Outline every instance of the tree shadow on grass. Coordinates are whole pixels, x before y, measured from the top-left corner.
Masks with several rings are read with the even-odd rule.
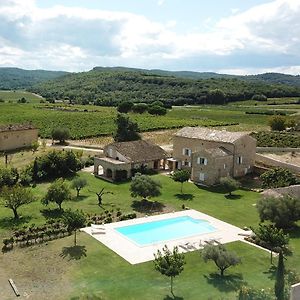
[[[230,194],[232,195],[225,195],[225,198],[231,200],[237,200],[242,198],[242,196],[240,195],[234,194]]]
[[[80,195],[77,197],[75,197],[70,201],[75,202],[79,202],[84,200],[90,196],[84,195]]]
[[[290,237],[291,238],[300,238],[300,227],[298,226],[294,226],[296,227],[286,230]]]
[[[210,276],[204,275],[206,279],[208,284],[211,284],[221,292],[230,292],[235,291],[239,289],[244,285],[246,285],[246,283],[243,279],[243,275],[239,273],[237,274],[233,274],[221,276],[221,275],[214,273],[212,273],[208,275]]]
[[[81,246],[77,245],[75,246],[67,247],[63,247],[60,256],[65,259],[66,258],[68,258],[68,260],[78,260],[82,258],[87,256],[86,253],[87,251],[85,246]]]
[[[167,295],[162,299],[165,300],[184,300],[184,298],[183,297],[179,297],[174,295],[174,296]]]
[[[199,189],[204,190],[210,192],[224,194],[226,194],[226,191],[221,185],[207,186],[196,184],[194,185]]]
[[[7,229],[17,227],[24,224],[28,223],[32,218],[31,216],[20,216],[19,220],[18,218],[17,220],[12,217],[8,217],[2,218],[0,220],[0,228]]]
[[[194,195],[192,194],[175,194],[174,196],[180,200],[186,201],[190,201],[194,199]]]
[[[41,214],[47,219],[54,219],[61,218],[64,212],[64,211],[57,208],[56,209],[52,209],[46,208],[48,209],[44,209],[40,210]]]
[[[275,265],[271,265],[268,270],[263,272],[264,274],[268,275],[268,278],[274,280],[276,276],[276,272],[277,268]]]
[[[144,199],[140,201],[136,200],[134,200],[131,206],[135,211],[142,213],[147,213],[162,212],[165,206],[165,205],[157,201],[151,201]]]

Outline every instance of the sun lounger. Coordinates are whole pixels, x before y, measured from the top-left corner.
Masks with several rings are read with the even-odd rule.
[[[185,244],[179,244],[178,246],[184,250],[186,251],[184,252],[188,252],[189,250],[186,246]]]
[[[104,226],[102,225],[95,224],[91,224],[91,227],[94,229],[105,230]]]
[[[204,241],[205,243],[210,245],[221,244],[220,239],[221,238],[211,238],[209,239]]]
[[[97,229],[91,228],[91,234],[104,234],[107,232],[105,230],[101,229]]]
[[[185,246],[189,249],[193,249],[193,250],[197,249],[194,244],[190,243],[192,242],[188,242],[184,244],[186,245]]]

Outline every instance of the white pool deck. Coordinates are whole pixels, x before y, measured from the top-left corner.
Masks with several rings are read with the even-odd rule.
[[[128,220],[101,225],[105,229],[98,230],[94,230],[90,227],[83,228],[82,230],[112,250],[131,264],[136,264],[153,260],[154,256],[158,249],[162,249],[164,245],[167,245],[169,249],[173,249],[173,247],[178,246],[180,252],[185,252],[198,250],[208,241],[215,240],[223,244],[236,241],[243,241],[244,237],[243,235],[249,233],[249,231],[245,231],[237,227],[200,212],[195,210],[186,210],[177,212],[169,213]],[[171,240],[144,246],[139,246],[115,230],[114,228],[131,225],[177,217],[181,216],[189,216],[195,219],[200,219],[208,221],[216,230],[216,231],[209,233],[195,235],[188,237]]]

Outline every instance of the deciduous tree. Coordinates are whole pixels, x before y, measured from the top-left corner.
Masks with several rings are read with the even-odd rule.
[[[86,218],[83,212],[76,210],[75,212],[69,209],[65,211],[62,217],[63,222],[65,223],[67,227],[69,232],[74,232],[74,246],[76,246],[77,241],[76,236],[77,230],[85,226],[86,222]]]
[[[176,182],[180,182],[181,184],[181,193],[183,193],[183,183],[188,181],[190,178],[190,172],[187,170],[178,170],[176,171],[171,175],[172,179]]]
[[[122,114],[118,114],[115,123],[117,127],[116,131],[114,135],[114,140],[117,142],[132,141],[141,139],[141,138],[138,132],[139,132],[139,128],[137,123],[132,121],[126,116]]]
[[[271,224],[265,225],[261,224],[260,223],[258,228],[251,228],[252,230],[255,234],[255,239],[258,244],[269,249],[271,253],[270,254],[270,260],[272,265],[273,251],[279,252],[280,251],[287,251],[287,247],[289,242],[289,235],[285,234],[283,230],[278,228]]]
[[[271,130],[276,131],[281,131],[285,130],[286,126],[285,121],[286,123],[286,121],[285,117],[279,115],[275,115],[269,119],[269,124],[271,128]]]
[[[275,188],[293,185],[294,184],[296,184],[296,177],[287,169],[285,169],[278,167],[275,168],[267,171],[263,173],[260,177],[262,181],[262,186],[265,188]]]
[[[5,186],[2,190],[0,197],[2,205],[12,210],[14,214],[14,219],[19,219],[18,209],[19,207],[30,203],[34,201],[35,201],[35,199],[30,189],[17,184],[16,186],[10,187]]]
[[[121,102],[120,102],[117,108],[118,112],[123,113],[127,113],[132,110],[132,109],[134,105],[134,103],[130,101],[123,101]]]
[[[69,200],[71,197],[71,192],[69,187],[67,183],[61,178],[60,178],[56,180],[50,185],[50,186],[45,197],[42,201],[43,205],[47,205],[51,202],[53,202],[58,205],[60,210],[62,210],[61,204],[62,206],[63,201]]]
[[[163,246],[165,247],[162,249],[162,253],[159,249],[156,254],[154,254],[155,258],[154,262],[155,266],[155,269],[161,273],[163,275],[170,277],[171,283],[171,292],[173,296],[173,279],[177,276],[184,270],[184,266],[185,262],[184,255],[179,253],[177,247],[173,247],[173,251],[169,250],[167,246]]]

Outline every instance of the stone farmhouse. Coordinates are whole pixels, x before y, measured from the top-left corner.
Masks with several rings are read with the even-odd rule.
[[[13,125],[6,125],[0,126],[0,151],[11,151],[23,148],[30,147],[32,143],[38,141],[38,129],[31,124],[15,124]]]
[[[121,181],[132,177],[135,171],[139,169],[146,168],[152,170],[157,170],[164,169],[168,155],[161,147],[144,140],[138,140],[136,141],[111,143],[104,148],[104,153],[105,157],[94,157],[94,175],[113,181]]]
[[[177,132],[174,136],[173,141],[173,158],[169,160],[169,165],[170,169],[190,169],[192,181],[206,185],[212,185],[218,183],[220,178],[228,176],[235,177],[240,177],[252,172],[255,160],[256,146],[256,140],[245,133],[239,132],[232,132],[222,131],[199,127],[185,127]]]

